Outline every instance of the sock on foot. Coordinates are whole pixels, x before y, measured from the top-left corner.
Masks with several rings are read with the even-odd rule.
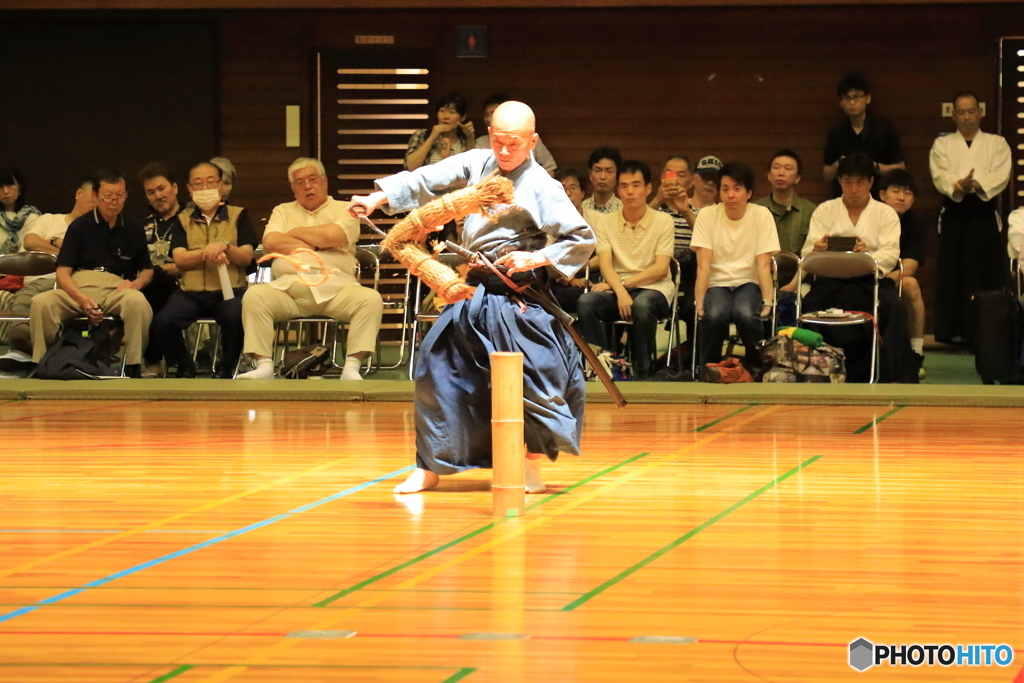
[[[923,338],[912,338],[910,341],[913,351],[919,355],[924,355],[923,350]]]
[[[361,360],[352,356],[347,356],[345,362],[341,376],[341,379],[348,380],[362,380],[363,378],[360,372],[362,364]]]
[[[546,491],[546,486],[541,477],[540,468],[542,459],[526,459],[525,478],[525,488],[526,492],[531,494],[542,493]]]
[[[255,369],[238,375],[236,379],[248,379],[252,380],[259,379],[274,379],[274,371],[273,364],[269,358],[264,358],[257,360]]]

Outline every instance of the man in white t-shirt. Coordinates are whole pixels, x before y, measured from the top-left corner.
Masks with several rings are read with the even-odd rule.
[[[752,367],[759,367],[760,361],[756,346],[766,336],[764,320],[770,315],[772,296],[771,255],[780,250],[773,214],[766,208],[749,202],[754,186],[754,172],[748,165],[740,163],[723,164],[718,176],[720,203],[703,208],[697,216],[691,246],[697,256],[697,277],[695,289],[695,306],[699,320],[697,346],[698,369],[721,360],[722,345],[728,335],[730,323],[735,324],[746,351],[746,363]]]
[[[38,217],[23,235],[22,251],[31,251],[58,254],[68,227],[74,220],[96,207],[96,197],[90,180],[85,180],[75,192],[75,205],[69,214],[45,214]],[[27,322],[13,322],[8,329],[8,343],[10,350],[0,358],[0,373],[19,374],[23,370],[27,373],[31,366],[32,347],[30,330]],[[39,293],[55,289],[55,275],[25,276],[23,288],[13,295],[10,307],[11,314],[28,317],[32,298]]]
[[[872,253],[882,276],[897,268],[900,252],[900,218],[893,208],[872,198],[871,191],[874,181],[875,166],[867,154],[855,153],[840,159],[837,173],[843,196],[820,204],[813,214],[807,238],[802,251],[804,258],[812,252],[828,250],[830,236],[856,237],[855,251]],[[883,276],[879,285],[878,330],[881,336],[880,357],[880,381],[917,383],[920,364],[910,346],[907,313],[900,300],[894,280]],[[805,313],[834,308],[853,311],[872,312],[873,306],[874,276],[854,278],[816,278],[801,305]],[[871,374],[869,348],[855,330],[825,330],[826,340],[846,351],[848,381],[868,381]]]
[[[263,236],[265,253],[293,254],[300,249],[315,250],[319,260],[311,254],[299,253],[298,257],[313,269],[311,273],[300,276],[291,263],[279,258],[274,260],[272,270],[275,279],[270,283],[249,287],[242,300],[242,317],[244,332],[243,352],[254,357],[256,364],[255,370],[238,375],[238,379],[274,379],[272,354],[274,323],[297,317],[322,316],[349,323],[345,361],[341,379],[360,380],[361,362],[374,351],[383,311],[382,297],[376,290],[361,286],[354,274],[356,264],[355,251],[360,232],[359,222],[348,211],[349,203],[336,200],[328,195],[326,172],[321,162],[311,158],[300,158],[291,164],[287,173],[296,201],[275,207]],[[321,262],[327,267],[326,280],[321,283]],[[319,283],[314,286],[306,286],[310,281]]]
[[[667,317],[673,304],[674,285],[669,271],[674,245],[674,225],[670,215],[647,207],[647,199],[652,190],[650,167],[642,161],[624,161],[618,171],[618,192],[624,208],[599,218],[594,227],[597,238],[597,251],[603,282],[595,284],[589,292],[580,297],[578,305],[580,332],[587,342],[599,350],[608,348],[606,324],[619,319],[632,320],[632,329],[629,335],[630,353],[634,379],[643,380],[649,376],[651,358],[656,347],[656,326],[659,319]]]

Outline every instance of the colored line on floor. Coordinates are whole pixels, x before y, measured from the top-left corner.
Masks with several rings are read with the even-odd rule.
[[[768,483],[731,506],[705,521],[682,536],[656,551],[602,584],[563,607],[561,611],[573,611],[661,557],[714,524],[758,497],[767,491],[777,486],[790,477],[817,461],[824,456],[816,455]]]
[[[354,486],[332,495],[282,514],[271,517],[219,536],[145,562],[87,583],[79,587],[42,599],[34,605],[20,608],[0,616],[0,624],[18,617],[35,611],[46,605],[51,605],[82,593],[88,589],[104,585],[161,564],[286,519],[349,495],[356,493],[376,484],[408,472],[414,467],[408,466]]]
[[[60,551],[51,555],[31,560],[20,565],[0,571],[0,578],[26,572],[38,566],[127,538],[180,520],[265,491],[301,478],[324,470],[348,461],[347,457],[333,460],[250,488],[240,492],[196,507],[110,536]]]
[[[156,678],[151,680],[149,683],[162,683],[172,679],[194,668],[194,665],[183,665],[174,670]]]
[[[316,603],[312,607],[325,607],[336,601],[416,564],[492,529],[501,522],[492,522],[451,541],[436,547],[409,560],[377,574]],[[528,511],[557,498],[604,475],[649,455],[649,453],[641,453],[587,477],[573,484],[559,492],[550,495],[526,507]]]
[[[880,417],[874,419],[870,422],[854,431],[853,434],[858,435],[867,431],[873,428],[886,419],[907,406],[896,406]]]
[[[693,430],[695,432],[702,432],[741,413],[746,411],[756,406],[757,404],[752,403],[736,410],[736,411],[701,426]]]

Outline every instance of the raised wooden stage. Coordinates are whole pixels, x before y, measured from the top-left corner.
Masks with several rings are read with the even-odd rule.
[[[37,397],[0,404],[0,682],[147,683],[417,681],[440,683],[591,681],[1012,681],[1024,665],[1023,650],[1009,667],[877,667],[860,674],[847,664],[848,643],[861,636],[875,643],[1004,643],[1024,649],[1024,465],[1020,409],[883,405],[832,406],[702,402],[589,407],[582,454],[545,467],[550,494],[530,497],[525,519],[492,520],[487,471],[446,478],[438,491],[398,498],[389,491],[413,463],[413,414],[407,401],[262,401],[47,400]]]

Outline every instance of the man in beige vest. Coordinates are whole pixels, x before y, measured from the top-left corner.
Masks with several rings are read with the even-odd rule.
[[[254,358],[256,366],[252,371],[239,375],[237,379],[273,379],[274,371],[271,356],[274,324],[297,317],[322,316],[349,323],[342,379],[360,380],[361,361],[374,351],[383,311],[382,298],[376,290],[360,286],[355,276],[356,261],[355,252],[360,230],[359,222],[348,212],[349,203],[329,197],[325,170],[319,159],[299,158],[288,168],[288,178],[296,201],[275,206],[263,237],[264,252],[292,255],[310,268],[310,272],[297,273],[293,265],[284,259],[276,258],[272,266],[273,282],[251,287],[243,299],[243,320],[245,332],[244,352]]]
[[[222,204],[221,197],[222,170],[209,162],[200,162],[189,170],[188,187],[195,209],[182,211],[174,220],[171,228],[170,251],[181,277],[180,289],[173,291],[167,302],[154,318],[150,336],[151,349],[155,344],[169,367],[177,367],[176,377],[196,377],[195,366],[182,337],[182,331],[202,317],[212,317],[217,321],[221,334],[222,356],[213,376],[221,378],[231,378],[241,352],[243,336],[241,299],[246,286],[247,270],[252,262],[256,240],[252,223],[245,209]],[[221,283],[226,276],[226,290]]]

